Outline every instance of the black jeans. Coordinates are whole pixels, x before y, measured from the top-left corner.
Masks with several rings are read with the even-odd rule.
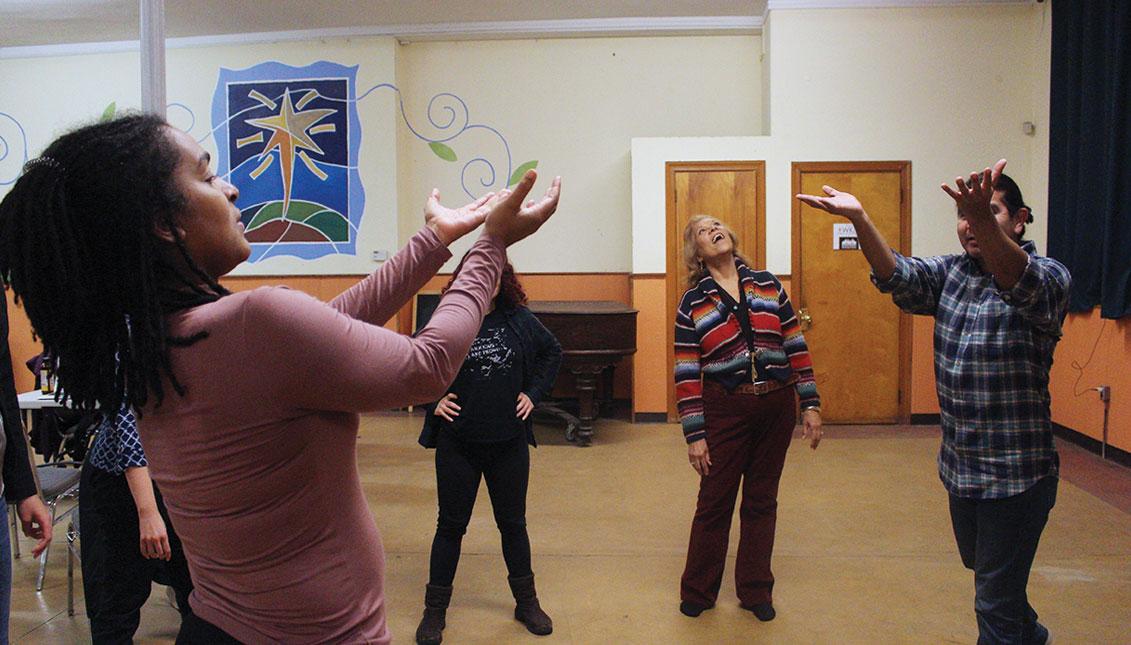
[[[125,477],[107,472],[87,463],[83,466],[79,496],[81,568],[86,610],[90,623],[93,643],[131,643],[140,619],[140,610],[148,598],[154,581],[172,586],[182,618],[191,613],[188,599],[192,584],[181,544],[168,515],[159,492],[154,488],[158,509],[165,523],[172,553],[170,561],[144,559],[141,554],[138,514]]]
[[[174,645],[242,645],[242,642],[210,623],[193,614],[183,616],[181,628]]]
[[[1019,644],[1041,645],[1048,640],[1048,630],[1037,621],[1037,615],[1027,600],[1026,586],[1040,537],[1056,498],[1058,478],[1050,476],[1042,479],[1023,493],[1006,498],[982,500],[950,496],[950,511],[957,544],[964,565],[975,572],[975,609],[979,630],[978,645]]]
[[[529,450],[525,434],[521,433],[513,439],[495,443],[477,443],[460,441],[449,429],[438,432],[435,460],[439,509],[438,521],[430,558],[430,584],[449,587],[454,579],[460,555],[461,543],[472,514],[481,478],[485,477],[496,523],[501,535],[503,553],[510,578],[531,575],[531,552],[525,517],[529,472]]]

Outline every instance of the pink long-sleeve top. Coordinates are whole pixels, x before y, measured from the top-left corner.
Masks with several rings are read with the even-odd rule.
[[[480,326],[506,255],[502,242],[484,235],[475,244],[457,279],[419,335],[413,339],[380,327],[438,270],[451,253],[427,227],[382,267],[328,304],[288,288],[261,288],[173,314],[167,320],[170,335],[185,337],[206,330],[208,338],[171,352],[173,372],[187,390],[183,397],[169,391],[160,407],[147,406],[138,425],[152,476],[164,496],[172,522],[183,543],[195,587],[190,600],[194,612],[245,643],[310,642],[388,643],[383,586],[385,560],[381,539],[361,487],[356,462],[357,413],[436,400],[454,378]]]

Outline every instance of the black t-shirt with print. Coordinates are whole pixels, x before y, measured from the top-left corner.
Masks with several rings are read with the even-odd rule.
[[[517,399],[522,387],[522,351],[520,339],[507,322],[506,314],[495,309],[487,315],[450,390],[457,395],[455,402],[462,408],[450,428],[460,440],[475,442],[494,442],[512,439],[525,431],[524,422],[516,416]]]

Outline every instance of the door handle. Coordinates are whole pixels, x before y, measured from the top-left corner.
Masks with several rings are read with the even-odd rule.
[[[801,330],[804,331],[808,331],[812,326],[813,322],[812,317],[807,308],[802,308],[798,310],[798,318]]]

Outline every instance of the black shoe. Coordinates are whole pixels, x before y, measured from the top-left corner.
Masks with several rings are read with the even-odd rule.
[[[530,632],[536,635],[548,635],[552,633],[552,620],[540,606],[536,593],[533,574],[516,578],[507,577],[516,602],[515,619],[523,623]]]
[[[700,604],[689,601],[681,601],[679,608],[680,612],[686,616],[694,618],[699,616],[703,612],[713,607],[713,604],[705,605]]]
[[[426,588],[425,607],[423,615],[415,634],[415,640],[418,645],[439,645],[442,641],[442,632],[446,625],[446,610],[449,604],[453,587],[428,584]]]
[[[777,615],[772,603],[758,603],[751,606],[741,605],[743,609],[750,611],[761,621],[766,622],[773,620]]]

